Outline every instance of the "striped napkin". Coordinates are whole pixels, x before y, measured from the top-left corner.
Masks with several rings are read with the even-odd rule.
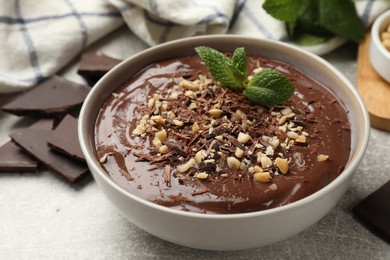
[[[263,0],[42,0],[38,1],[26,0],[0,0],[0,74],[0,93],[15,92],[35,84],[39,81],[54,74],[89,45],[120,26],[125,22],[132,32],[151,46],[164,42],[180,38],[208,34],[235,34],[284,41],[288,41],[283,23],[269,16],[261,7]],[[383,11],[390,8],[390,0],[356,0],[356,6],[359,14],[367,26]],[[339,46],[344,41],[338,41],[314,47],[308,50],[320,55],[328,52]]]
[[[180,38],[206,34],[236,34],[282,41],[287,41],[287,35],[284,24],[267,14],[261,7],[265,0],[154,0],[108,0],[120,10],[124,19],[131,30],[148,44],[151,46],[164,42]],[[369,25],[377,16],[390,7],[390,1],[386,0],[356,0],[356,5],[358,13],[362,18],[365,24]],[[324,45],[324,51],[320,48],[317,54],[323,54],[331,50]]]
[[[105,0],[0,0],[0,93],[13,92],[18,91],[35,84],[39,81],[54,74],[71,60],[86,47],[123,24],[123,20],[118,10]]]

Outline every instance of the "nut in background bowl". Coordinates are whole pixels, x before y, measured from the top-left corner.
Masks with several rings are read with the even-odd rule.
[[[390,50],[386,49],[381,41],[380,34],[386,30],[390,24],[390,9],[377,18],[374,22],[371,31],[371,37],[370,50],[369,54],[371,63],[373,67],[380,76],[388,82],[390,83]]]
[[[366,149],[369,136],[369,121],[367,112],[357,92],[344,76],[328,63],[319,57],[287,44],[273,41],[237,36],[220,35],[195,37],[174,41],[148,49],[128,59],[117,66],[102,78],[94,87],[86,99],[82,108],[79,121],[79,137],[82,149],[91,172],[99,187],[113,205],[127,218],[137,226],[158,237],[177,244],[200,249],[215,250],[237,250],[257,247],[267,245],[285,239],[302,231],[316,222],[331,210],[350,185],[353,174]],[[205,45],[223,51],[232,51],[238,47],[245,47],[247,53],[258,55],[282,61],[291,64],[322,83],[338,96],[349,112],[352,138],[350,159],[344,171],[331,183],[317,192],[296,202],[280,207],[257,212],[234,214],[204,214],[189,212],[185,212],[165,207],[137,197],[122,188],[113,181],[100,165],[95,153],[94,134],[94,125],[100,107],[106,99],[118,86],[140,70],[151,63],[170,58],[187,56],[195,54],[194,48],[201,45]]]

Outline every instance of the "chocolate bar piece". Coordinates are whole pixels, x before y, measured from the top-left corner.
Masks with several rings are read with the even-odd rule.
[[[10,141],[0,147],[0,172],[32,172],[37,171],[38,166],[38,162],[29,156],[19,147]]]
[[[37,171],[39,162],[30,156],[21,148],[12,142],[10,141],[0,147],[0,172],[32,172]],[[41,119],[29,126],[29,128],[40,129],[46,129],[50,130],[53,126],[53,120],[49,119]]]
[[[67,114],[64,119],[60,123],[57,127],[52,133],[48,140],[48,146],[54,150],[81,161],[85,162],[85,158],[82,152],[80,147],[79,142],[77,131],[77,119]]]
[[[386,240],[390,243],[390,181],[389,181],[360,202],[353,208],[353,212],[361,219],[363,223],[367,225],[373,231]]]
[[[45,165],[50,169],[58,173],[64,177],[72,183],[76,182],[79,178],[88,172],[88,169],[86,165],[80,162],[67,157],[53,151],[48,147],[47,142],[49,137],[52,133],[52,130],[27,128],[26,129],[16,130],[10,134],[11,139],[21,147],[32,156],[41,162]]]
[[[54,76],[47,79],[35,86],[27,90],[19,95],[14,99],[2,106],[2,110],[20,116],[28,115],[33,116],[51,117],[63,113],[67,112],[82,104],[90,89],[87,87],[65,79],[58,76]]]
[[[106,73],[115,66],[122,61],[108,56],[100,52],[87,52],[82,55],[79,65],[77,73],[87,80],[88,84],[92,86]]]

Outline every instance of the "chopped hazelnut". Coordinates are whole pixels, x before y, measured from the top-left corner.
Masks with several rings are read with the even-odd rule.
[[[270,143],[272,145],[276,147],[279,146],[280,142],[280,141],[277,136],[275,136],[273,137],[268,140]]]
[[[282,174],[286,174],[288,172],[289,168],[288,160],[287,159],[283,159],[279,157],[275,159],[275,164],[278,168]]]
[[[243,160],[240,164],[240,165],[239,169],[242,170],[246,170],[247,168],[247,166],[245,162]]]
[[[287,119],[287,116],[283,116],[278,120],[278,124],[281,125],[285,123]]]
[[[290,113],[287,115],[285,115],[289,118],[291,118],[295,116],[295,113]]]
[[[273,156],[274,154],[274,150],[271,146],[267,146],[266,151],[266,155],[269,156]]]
[[[237,158],[233,157],[227,157],[227,163],[229,168],[233,170],[238,170],[240,167],[240,163],[241,163]]]
[[[181,87],[183,87],[187,89],[188,90],[194,91],[198,91],[199,90],[199,86],[193,82],[186,80],[184,80],[179,83],[180,88]]]
[[[185,96],[186,96],[192,99],[195,99],[196,95],[197,94],[193,91],[189,90],[185,92]]]
[[[179,94],[179,92],[173,92],[169,97],[170,99],[174,99],[174,100],[178,98]]]
[[[273,165],[272,161],[269,157],[265,156],[263,156],[264,157],[261,157],[260,161],[263,169],[264,168],[268,168],[272,166]]]
[[[156,137],[155,137],[153,141],[152,142],[155,147],[158,148],[162,146],[162,143],[160,139]]]
[[[236,113],[240,118],[242,118],[247,115],[242,111],[239,109],[238,110],[237,108]]]
[[[152,98],[148,100],[148,106],[149,108],[153,107],[153,106],[155,102],[156,101]]]
[[[195,159],[198,164],[201,162],[202,162],[206,155],[206,152],[203,150],[201,150],[197,152],[195,156]]]
[[[256,157],[257,155],[257,162],[260,163],[261,163],[261,158],[265,156],[262,152],[257,152]]]
[[[210,109],[208,112],[209,115],[214,118],[219,118],[221,115],[223,111],[219,109],[213,108],[214,109]]]
[[[247,143],[250,139],[251,138],[249,134],[247,134],[240,132],[237,138],[238,141],[243,144]]]
[[[200,172],[196,174],[195,177],[199,179],[207,179],[209,175],[210,174],[208,174],[205,172]]]
[[[223,136],[219,135],[214,138],[219,141],[223,141]]]
[[[153,95],[153,99],[155,99],[157,101],[161,99],[161,95],[158,93],[154,93]]]
[[[164,145],[163,145],[158,148],[158,152],[161,154],[165,154],[169,152],[169,150],[168,146]]]
[[[237,147],[235,151],[235,156],[238,158],[242,158],[244,154],[244,151],[238,147]]]
[[[287,131],[287,136],[292,139],[297,139],[299,136],[299,134],[295,132],[289,131],[288,133]]]
[[[156,123],[162,125],[166,124],[165,123],[165,120],[162,116],[158,115],[154,116],[153,115],[150,119]]]
[[[241,120],[241,117],[236,113],[232,113],[230,119],[231,122],[237,122]]]
[[[155,137],[156,137],[162,142],[164,142],[166,140],[167,136],[167,132],[164,130],[160,130],[162,131],[159,131],[155,133]]]
[[[385,48],[389,51],[390,51],[390,40],[389,39],[385,39],[382,43]]]
[[[329,155],[320,154],[318,155],[317,156],[317,161],[321,162],[325,161],[329,159]]]
[[[197,109],[198,107],[196,103],[194,102],[192,102],[189,107],[191,109]]]
[[[110,153],[106,153],[99,159],[99,163],[102,164],[106,162],[107,161],[108,155],[112,154]]]
[[[175,125],[180,127],[181,126],[183,125],[183,122],[179,120],[175,119],[172,120]]]
[[[254,168],[254,172],[257,173],[263,172],[263,169],[257,165],[252,168]]]
[[[137,126],[132,132],[132,134],[138,136],[144,134],[146,131],[146,125],[141,123],[142,124],[137,125]]]
[[[281,109],[281,114],[285,116],[290,114],[291,112],[292,114],[292,109],[289,107],[284,108],[282,111]]]
[[[196,122],[192,125],[192,133],[195,134],[200,130],[199,124]]]
[[[168,103],[165,101],[163,101],[161,106],[161,110],[163,111],[167,111],[168,109]]]
[[[305,135],[299,135],[295,140],[296,142],[301,143],[306,143],[307,138],[306,137]]]
[[[271,177],[270,172],[259,172],[252,175],[254,176],[254,180],[259,181],[257,182],[267,183],[271,181]]]
[[[195,165],[195,159],[191,158],[190,160],[185,163],[181,165],[177,166],[177,171],[181,173],[183,173],[187,171],[192,167]]]
[[[167,113],[167,117],[171,119],[177,118],[176,117],[175,113],[171,112],[173,111],[168,111]]]
[[[387,40],[390,40],[390,32],[382,32],[381,35],[381,40],[383,41]]]

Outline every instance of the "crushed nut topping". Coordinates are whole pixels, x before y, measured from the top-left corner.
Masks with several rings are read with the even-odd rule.
[[[390,24],[386,27],[385,31],[381,32],[380,36],[381,40],[382,43],[385,48],[389,51],[390,51]]]
[[[306,146],[311,134],[306,132],[302,119],[302,114],[293,107],[285,106],[266,108],[252,105],[247,102],[241,94],[221,87],[214,81],[200,74],[196,80],[185,79],[172,87],[156,91],[142,109],[143,116],[131,133],[136,138],[142,138],[150,140],[149,154],[137,153],[138,160],[145,160],[159,167],[170,165],[169,174],[181,173],[205,181],[211,181],[217,178],[226,178],[231,174],[248,175],[254,180],[261,183],[272,183],[272,178],[280,174],[287,175],[291,174],[290,160],[287,151],[294,146]],[[329,156],[325,155],[318,155],[318,161],[328,160]],[[276,184],[270,184],[269,190],[277,190]]]

